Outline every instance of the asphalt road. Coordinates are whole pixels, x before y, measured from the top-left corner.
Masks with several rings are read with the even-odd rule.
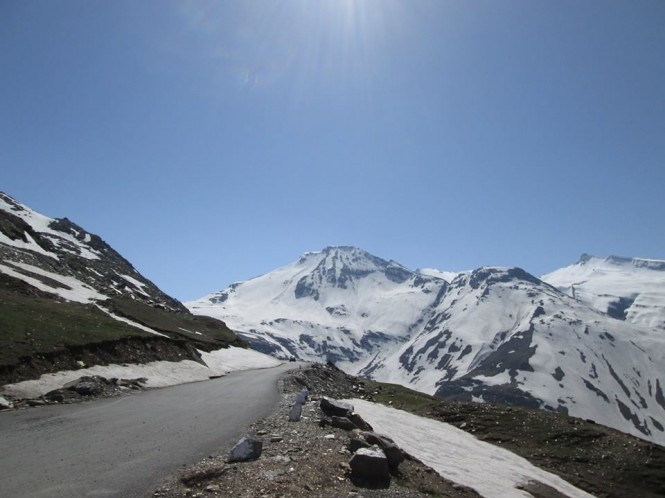
[[[275,385],[280,374],[298,366],[292,363],[269,369],[236,372],[219,379],[146,391],[129,396],[71,405],[52,406],[0,413],[0,495],[8,497],[142,497],[162,480],[185,464],[192,464],[211,454],[218,454],[223,447],[234,443],[242,436],[247,425],[267,415],[280,399]]]

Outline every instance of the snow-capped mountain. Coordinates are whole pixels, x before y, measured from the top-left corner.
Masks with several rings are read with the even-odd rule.
[[[317,360],[334,359],[343,369],[383,381],[398,383],[447,399],[510,403],[555,410],[595,421],[656,442],[665,444],[665,378],[665,337],[652,328],[617,319],[565,293],[518,268],[486,268],[455,274],[434,271],[412,271],[354,248],[336,247],[304,255],[300,261],[188,304],[193,312],[223,318],[234,330],[273,353]]]
[[[665,261],[611,256],[603,259],[583,254],[578,262],[573,265],[559,269],[540,278],[578,300],[608,314],[614,318],[655,329],[659,329],[665,332]]]
[[[411,271],[395,262],[382,260],[360,249],[348,247],[329,247],[320,252],[306,253],[296,262],[249,281],[235,284],[227,289],[186,304],[193,313],[221,318],[256,349],[282,357],[296,356],[303,359],[318,361],[328,359],[338,362],[354,362],[365,361],[380,349],[405,342],[421,324],[424,310],[429,309],[448,285],[445,280]]]

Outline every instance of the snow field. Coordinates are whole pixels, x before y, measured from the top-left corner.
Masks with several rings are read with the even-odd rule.
[[[484,497],[491,498],[510,498],[521,497],[532,498],[531,494],[516,488],[531,481],[537,481],[554,488],[569,498],[588,498],[593,496],[577,488],[561,478],[534,466],[527,460],[509,451],[478,440],[473,436],[451,425],[411,414],[407,412],[358,399],[343,400],[353,405],[355,410],[380,433],[388,435],[400,447],[432,468],[443,477],[453,482],[472,488]]]

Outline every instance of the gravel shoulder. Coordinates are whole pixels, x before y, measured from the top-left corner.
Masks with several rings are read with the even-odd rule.
[[[319,423],[323,417],[318,401],[323,395],[338,399],[360,398],[378,402],[448,423],[475,435],[479,439],[509,449],[542,468],[562,477],[576,486],[599,497],[665,497],[665,448],[590,422],[558,414],[512,407],[469,403],[447,403],[396,385],[382,384],[349,376],[333,366],[315,364],[290,372],[279,381],[281,397],[279,405],[269,416],[247,427],[245,432],[263,439],[263,455],[253,462],[227,463],[230,446],[169,478],[145,496],[176,497],[344,497],[348,496],[377,497],[418,497],[422,496],[463,497],[478,496],[474,491],[447,481],[419,461],[409,458],[401,464],[388,489],[369,489],[357,486],[351,481],[348,465],[351,454],[348,449],[349,432]],[[310,390],[311,398],[303,407],[303,419],[299,422],[288,422],[288,416],[296,395],[304,386]],[[553,498],[562,496],[555,491],[535,484],[524,487],[535,498]]]
[[[331,378],[320,383],[319,375],[325,375],[326,367],[316,365],[289,373],[279,381],[281,401],[271,415],[247,427],[247,433],[263,439],[263,453],[259,459],[247,462],[227,463],[229,448],[220,448],[220,455],[212,455],[195,465],[184,468],[178,475],[172,476],[145,496],[169,498],[184,497],[236,497],[240,498],[317,497],[395,497],[410,498],[438,496],[442,497],[469,498],[479,496],[474,491],[445,480],[430,468],[411,457],[400,464],[398,474],[392,476],[389,487],[374,489],[356,486],[352,481],[348,462],[352,455],[348,448],[349,432],[320,423],[324,417],[319,407],[319,400],[322,395],[342,397],[351,393],[351,386],[335,388]],[[303,406],[302,419],[298,422],[289,422],[288,417],[297,393],[307,386],[310,390],[310,400]]]

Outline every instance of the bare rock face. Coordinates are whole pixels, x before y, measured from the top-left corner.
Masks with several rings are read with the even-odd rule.
[[[387,458],[383,451],[377,445],[369,448],[362,448],[358,449],[349,462],[351,469],[351,477],[354,483],[361,486],[372,487],[389,487],[390,481],[390,472]]]
[[[263,442],[259,439],[248,435],[245,436],[234,446],[230,452],[228,462],[238,462],[254,460],[258,459],[261,455],[263,446]]]

